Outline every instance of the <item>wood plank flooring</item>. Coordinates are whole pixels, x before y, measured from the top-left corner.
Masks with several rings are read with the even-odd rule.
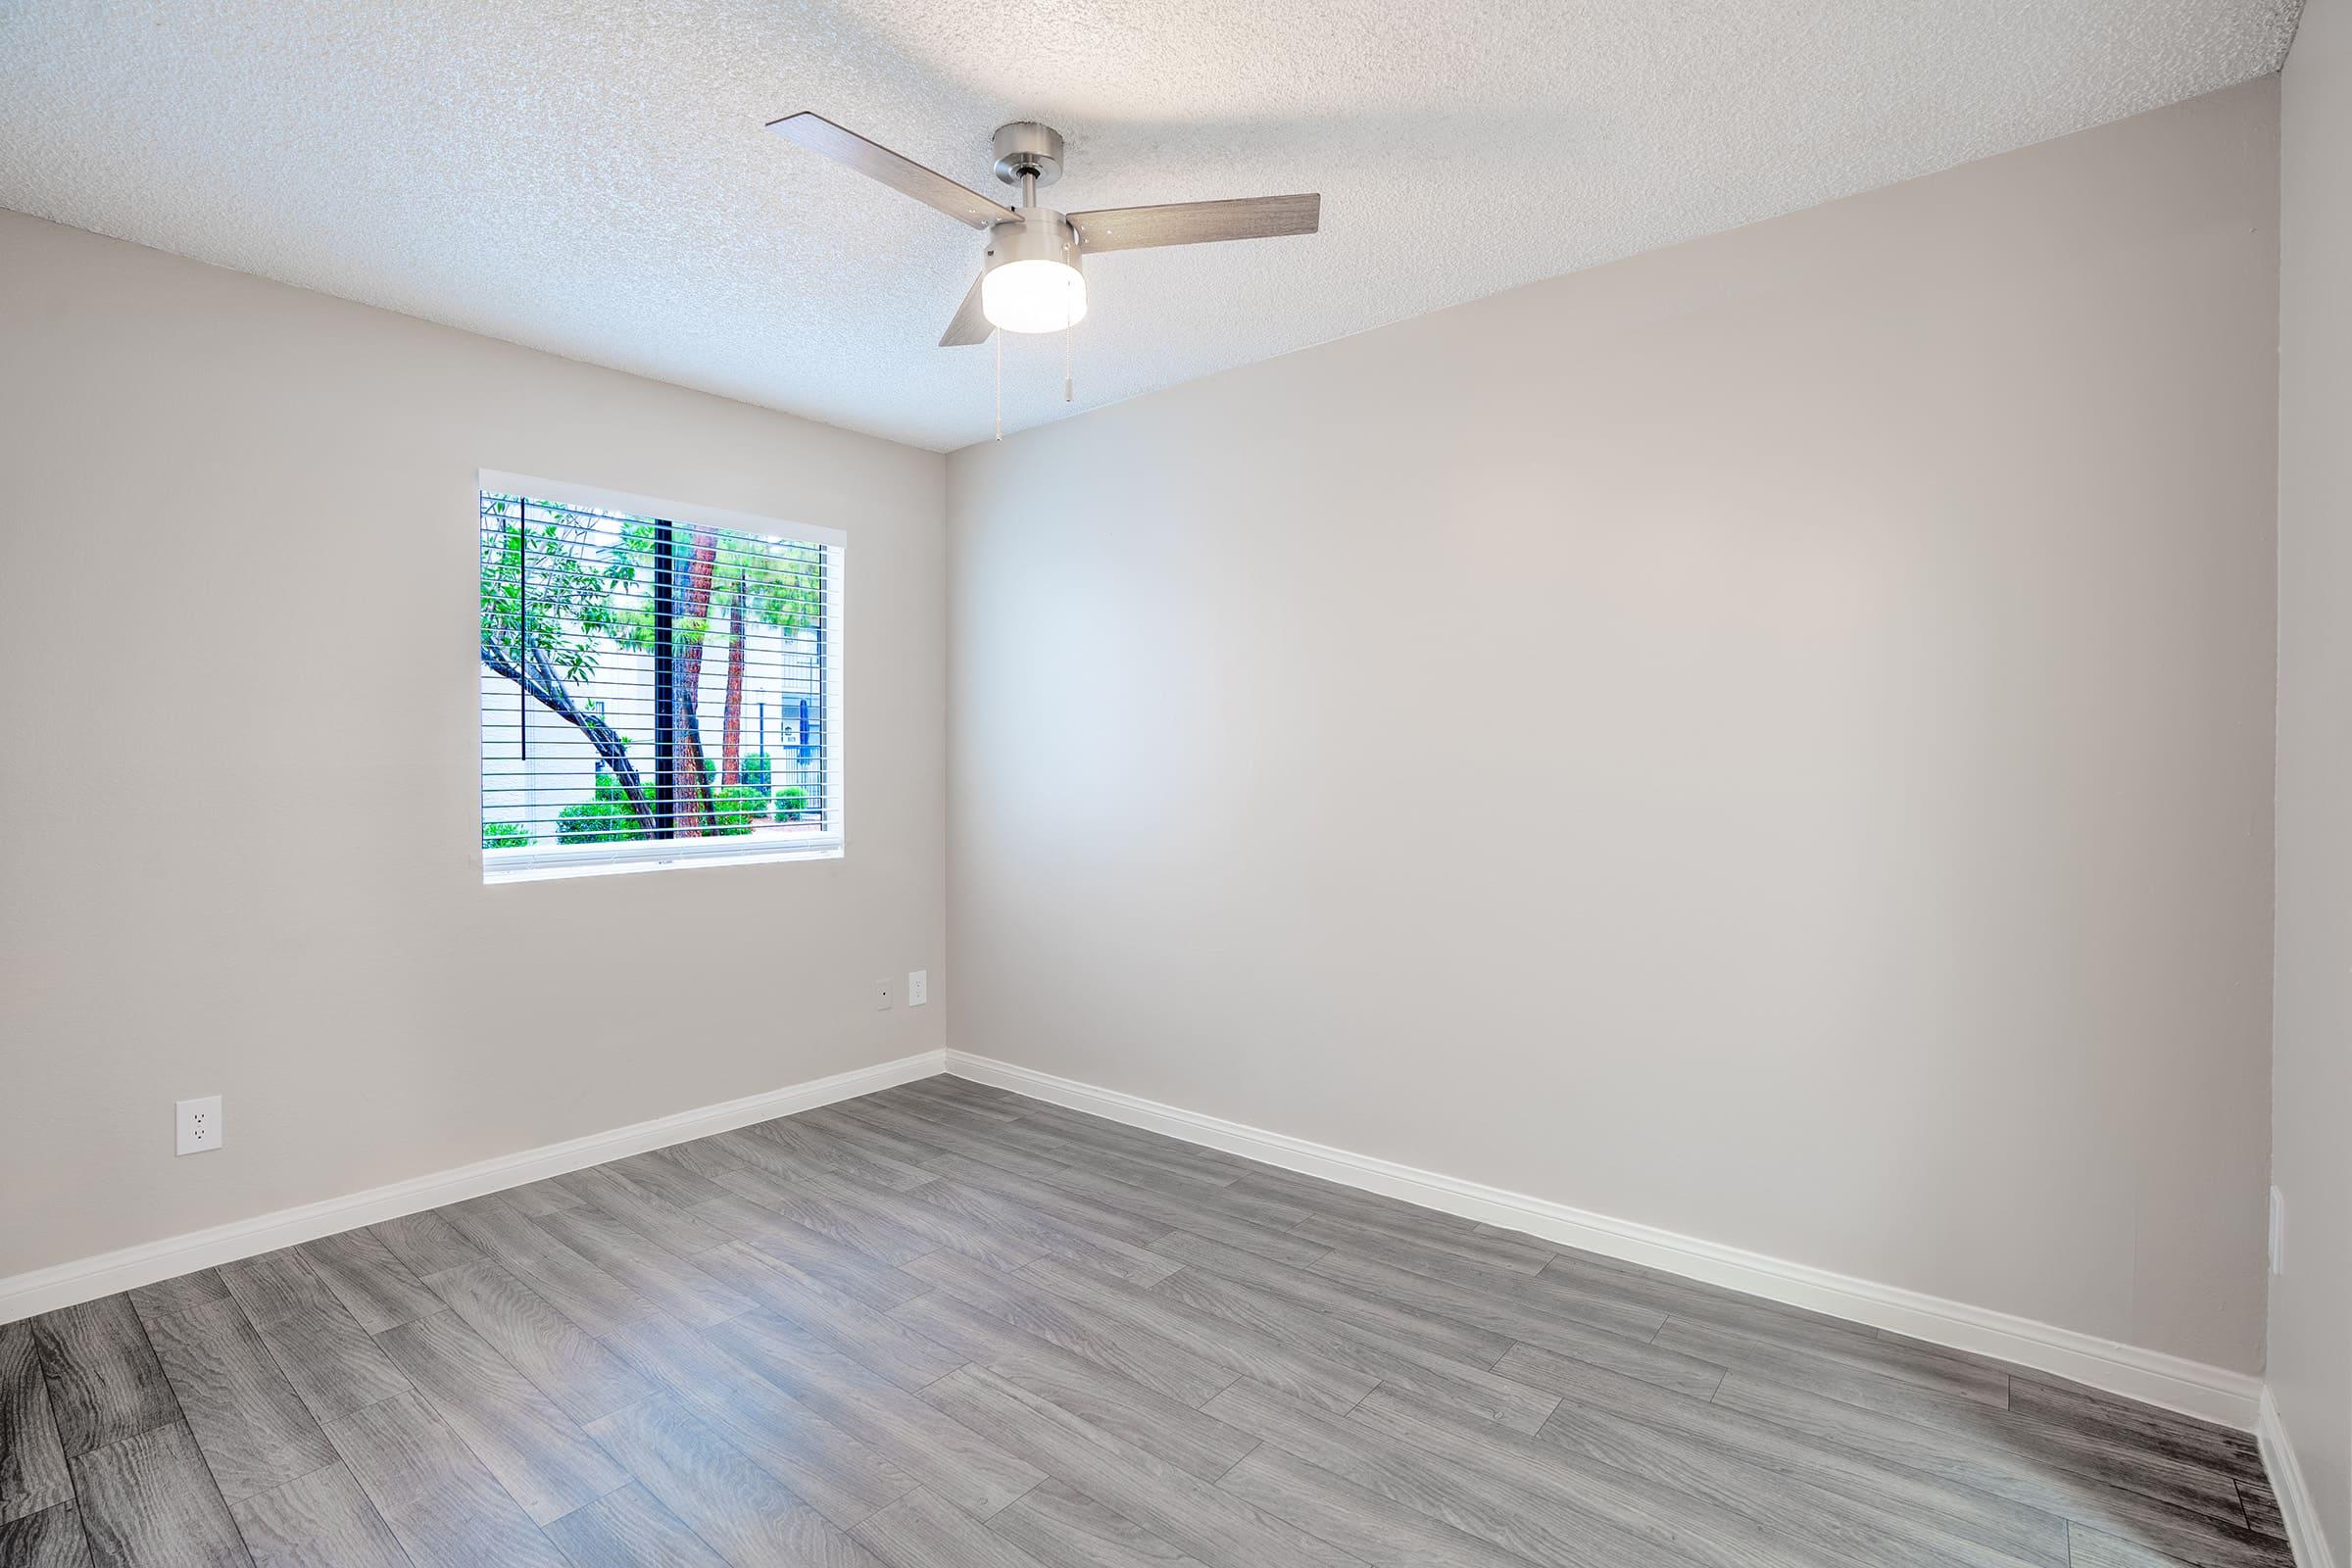
[[[193,1564],[987,1568],[2278,1568],[2292,1562],[2252,1438],[2000,1364],[1399,1203],[945,1076],[397,1220],[0,1327],[0,1566]]]

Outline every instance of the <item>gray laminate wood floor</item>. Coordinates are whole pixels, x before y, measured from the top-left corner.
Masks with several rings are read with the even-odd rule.
[[[1610,1568],[2261,1568],[2289,1562],[2278,1509],[2248,1437],[1994,1363],[1488,1228],[945,1077],[389,1222],[0,1328],[0,1563],[29,1564],[824,1565],[828,1568],[1264,1568],[1287,1564]]]

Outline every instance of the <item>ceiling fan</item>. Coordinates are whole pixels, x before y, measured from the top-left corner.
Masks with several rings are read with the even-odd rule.
[[[988,233],[981,270],[939,342],[942,347],[983,344],[994,331],[1044,332],[1064,330],[1086,316],[1083,257],[1098,252],[1311,233],[1319,227],[1319,193],[1098,210],[1066,214],[1037,204],[1037,191],[1061,176],[1064,138],[1048,124],[1022,121],[998,127],[993,138],[996,176],[1020,192],[1017,209],[1004,206],[810,112],[772,121],[768,128]]]

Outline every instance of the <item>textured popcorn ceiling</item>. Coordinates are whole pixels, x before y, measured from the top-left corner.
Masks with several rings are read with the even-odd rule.
[[[993,195],[988,135],[1004,120],[1041,118],[1068,135],[1071,172],[1048,198],[1064,210],[1306,190],[1325,194],[1320,236],[1101,256],[1087,268],[1094,313],[1076,333],[1077,404],[1061,403],[1059,338],[1009,338],[1004,361],[1007,430],[1593,264],[1951,166],[2205,92],[2277,69],[2292,31],[2294,0],[898,0],[865,6],[817,0],[0,0],[0,205],[251,272],[936,449],[982,440],[991,429],[991,350],[933,347],[977,266],[977,233],[762,131],[765,120],[810,108]]]

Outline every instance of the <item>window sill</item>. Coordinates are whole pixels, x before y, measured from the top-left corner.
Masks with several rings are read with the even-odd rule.
[[[632,845],[621,854],[603,847],[582,847],[576,855],[560,850],[484,851],[482,880],[487,885],[702,867],[843,858],[844,845],[839,835],[811,836],[746,846],[718,839],[683,840],[661,844]]]

